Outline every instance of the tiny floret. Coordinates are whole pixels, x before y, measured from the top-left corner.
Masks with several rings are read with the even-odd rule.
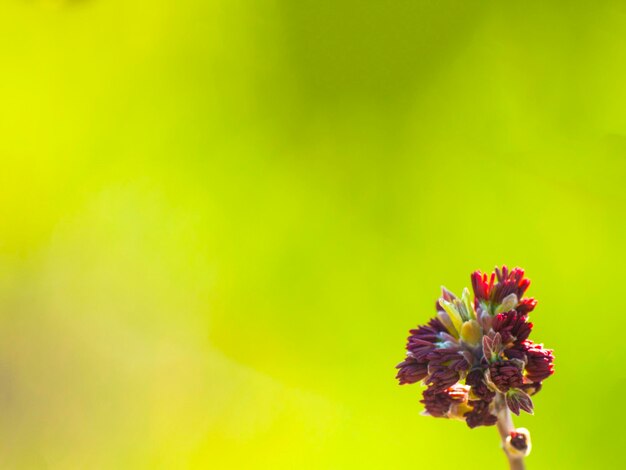
[[[518,414],[522,411],[533,414],[532,396],[542,388],[542,382],[554,373],[554,352],[528,339],[534,326],[527,318],[535,308],[538,301],[524,296],[530,284],[521,268],[508,269],[505,265],[489,275],[476,271],[471,276],[473,294],[465,288],[459,298],[444,287],[436,305],[436,316],[427,323],[410,331],[406,347],[407,352],[404,360],[396,366],[398,370],[396,377],[401,385],[421,382],[426,386],[422,401],[427,415],[464,420],[469,427],[494,425],[497,421],[496,396],[514,413]],[[509,442],[518,452],[527,453],[530,444],[523,432],[511,436]]]

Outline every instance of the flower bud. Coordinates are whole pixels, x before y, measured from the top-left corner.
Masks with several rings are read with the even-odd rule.
[[[505,449],[508,454],[514,457],[525,457],[529,455],[532,447],[529,431],[525,428],[518,428],[510,433],[505,442]]]
[[[461,339],[466,343],[472,346],[478,345],[482,340],[482,329],[479,324],[476,320],[471,320],[464,322],[461,328],[460,335]]]

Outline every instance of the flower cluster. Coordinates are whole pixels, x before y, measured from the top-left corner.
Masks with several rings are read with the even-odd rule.
[[[437,303],[437,315],[426,324],[410,331],[405,360],[396,366],[399,384],[410,384],[422,381],[427,387],[422,394],[425,413],[437,417],[457,418],[465,421],[470,428],[482,425],[493,425],[497,422],[496,397],[500,397],[512,412],[519,415],[521,409],[532,414],[533,406],[530,396],[540,391],[543,380],[553,374],[553,352],[528,339],[533,326],[528,320],[528,315],[536,306],[536,299],[523,297],[530,283],[520,268],[510,270],[505,266],[489,275],[477,271],[472,274],[473,300],[467,288],[459,299],[444,287]]]

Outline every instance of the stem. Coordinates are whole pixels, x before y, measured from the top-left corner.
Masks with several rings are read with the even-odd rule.
[[[497,428],[500,434],[502,448],[509,462],[510,470],[525,470],[524,458],[521,456],[513,456],[507,451],[506,440],[510,433],[515,430],[510,412],[505,400],[504,395],[498,393],[495,399],[496,401],[496,410],[498,418],[497,424]]]

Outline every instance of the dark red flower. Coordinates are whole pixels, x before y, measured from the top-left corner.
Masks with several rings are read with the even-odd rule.
[[[504,350],[504,355],[506,359],[516,359],[524,361],[526,360],[526,350],[525,341],[518,344],[514,344],[514,345]]]
[[[554,358],[552,350],[546,349],[540,344],[535,344],[530,341],[525,341],[527,362],[525,370],[527,379],[532,382],[541,382],[554,373],[554,368],[553,364]]]
[[[492,293],[493,301],[500,304],[504,298],[511,294],[515,294],[520,300],[530,284],[530,280],[525,278],[524,277],[524,270],[520,268],[514,268],[513,270],[509,271],[507,267],[503,265],[502,270],[496,267],[495,271],[498,282],[495,285]]]
[[[442,342],[441,334],[447,331],[443,324],[436,318],[432,318],[427,325],[420,326],[416,329],[410,330],[411,335],[408,337],[406,349],[411,352],[414,358],[419,361],[424,360],[429,353],[436,348],[438,343]]]
[[[497,266],[490,276],[479,271],[475,271],[471,277],[477,309],[481,301],[490,306],[490,314],[495,313],[495,308],[501,304],[508,295],[515,294],[519,302],[531,282],[524,277],[524,270],[520,268],[515,268],[510,271],[504,265],[501,270]],[[527,301],[523,309],[533,308],[535,304]]]
[[[492,327],[494,331],[500,333],[503,344],[516,343],[518,344],[527,339],[532,330],[533,324],[527,321],[527,317],[526,314],[522,314],[515,310],[513,310],[495,315],[492,323]]]
[[[525,298],[520,300],[518,305],[515,309],[521,314],[526,314],[526,315],[532,311],[533,311],[537,304],[537,300],[533,298]]]
[[[412,355],[408,355],[405,360],[395,367],[399,370],[396,377],[399,381],[400,385],[411,384],[421,381],[427,376],[428,372],[427,362],[418,362]]]
[[[543,381],[553,373],[553,353],[528,339],[534,325],[528,321],[528,314],[533,311],[537,303],[533,298],[522,298],[530,283],[520,268],[509,269],[505,266],[489,275],[476,271],[471,277],[475,298],[466,288],[460,298],[444,288],[437,304],[437,316],[424,325],[411,330],[406,344],[407,356],[396,368],[399,384],[410,384],[422,381],[427,387],[423,394],[423,401],[427,412],[433,416],[463,418],[470,427],[495,424],[498,418],[494,415],[496,403],[506,403],[512,412],[518,414],[522,409],[532,414],[533,404],[530,397],[541,389]]]
[[[472,410],[466,413],[465,412],[466,423],[470,428],[474,428],[478,426],[488,426],[495,425],[497,421],[497,417],[491,411],[490,402],[482,400],[477,400],[473,401],[469,401],[469,405],[472,406]]]
[[[434,349],[428,356],[429,361],[428,366],[428,371],[429,375],[425,378],[425,383],[435,390],[443,390],[450,387],[458,382],[462,375],[468,370],[470,366],[465,357],[459,349],[446,348],[442,349]]]
[[[451,411],[451,407],[456,404],[458,405],[467,402],[468,387],[458,385],[442,390],[436,390],[432,388],[426,389],[423,393],[423,398],[421,401],[425,406],[427,413],[436,417],[447,417]]]
[[[502,360],[490,364],[489,371],[490,380],[500,392],[505,393],[511,388],[519,388],[524,384],[523,379],[522,368],[517,361],[507,360]]]
[[[485,369],[474,369],[467,375],[466,380],[467,385],[471,386],[471,393],[476,397],[484,401],[489,402],[494,398],[495,394],[493,390],[489,388],[485,381]]]
[[[418,328],[410,330],[410,335],[407,340],[406,350],[408,351],[406,359],[395,367],[399,370],[396,377],[401,385],[415,383],[424,379],[428,374],[428,361],[427,356],[436,349],[441,341],[440,334],[446,331],[445,327],[441,323],[437,318],[432,318],[427,325],[419,326]]]

